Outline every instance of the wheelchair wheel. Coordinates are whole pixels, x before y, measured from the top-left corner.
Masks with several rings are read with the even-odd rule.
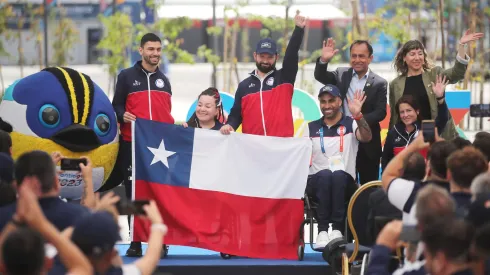
[[[330,242],[324,249],[322,253],[322,256],[325,261],[329,263],[330,267],[331,265],[333,269],[336,273],[341,273],[342,271],[342,253],[345,252],[345,248],[346,242],[343,238],[339,238],[331,241]]]
[[[298,246],[298,252],[297,250],[298,255],[298,259],[299,261],[303,261],[304,257],[304,252],[305,246],[304,241],[300,241],[300,244]]]
[[[221,258],[226,259],[224,260],[231,259],[232,255],[224,253],[220,253]]]

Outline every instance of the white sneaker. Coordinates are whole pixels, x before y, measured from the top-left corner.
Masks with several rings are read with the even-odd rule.
[[[314,248],[318,249],[323,248],[330,242],[330,238],[328,232],[326,231],[322,231],[318,234]]]
[[[329,239],[332,240],[339,238],[343,238],[343,237],[342,233],[338,230],[332,230],[332,231],[329,235]]]

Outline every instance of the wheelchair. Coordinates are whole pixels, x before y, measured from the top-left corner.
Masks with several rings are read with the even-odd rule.
[[[344,230],[344,237],[332,240],[325,248],[316,248],[313,246],[314,242],[314,224],[318,224],[318,218],[316,210],[318,207],[318,203],[315,198],[314,198],[305,192],[304,198],[301,199],[304,201],[304,209],[305,217],[300,227],[299,233],[300,235],[300,242],[298,246],[298,260],[302,261],[304,257],[305,242],[304,237],[304,228],[306,224],[310,226],[309,230],[310,236],[309,241],[311,249],[318,252],[322,252],[323,259],[331,265],[335,271],[340,271],[342,267],[342,256],[345,251],[345,248],[348,242],[352,242],[352,235],[348,229],[346,217],[344,221],[345,226]],[[345,206],[346,214],[350,199],[358,188],[357,180],[353,180],[347,184],[345,191]]]

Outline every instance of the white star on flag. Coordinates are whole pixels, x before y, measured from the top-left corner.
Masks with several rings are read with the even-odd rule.
[[[158,148],[155,148],[147,147],[153,154],[154,156],[152,161],[150,165],[152,165],[160,161],[169,169],[168,158],[169,157],[176,153],[172,151],[167,151],[164,144],[164,142],[163,138]]]

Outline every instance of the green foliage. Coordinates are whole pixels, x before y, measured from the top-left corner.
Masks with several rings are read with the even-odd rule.
[[[127,14],[117,12],[113,15],[108,17],[100,16],[98,17],[104,26],[105,32],[104,36],[96,47],[99,49],[103,49],[110,53],[101,57],[101,61],[109,66],[109,73],[111,76],[115,76],[120,68],[125,68],[129,66],[129,61],[127,55],[127,49],[133,44],[133,25],[131,19]]]
[[[490,16],[490,7],[485,7],[484,9],[484,13],[488,16]]]
[[[66,66],[68,62],[68,58],[72,57],[67,57],[67,53],[72,49],[74,44],[80,41],[79,34],[76,24],[70,19],[64,16],[64,10],[60,7],[62,13],[61,17],[57,22],[57,23],[54,35],[55,38],[52,44],[52,48],[54,52],[53,57],[53,63],[58,66]]]
[[[380,33],[382,32],[391,37],[403,43],[409,40],[410,38],[409,30],[407,28],[407,23],[410,11],[407,7],[401,6],[396,10],[394,17],[390,18],[386,18],[384,17],[387,11],[388,11],[388,7],[381,8],[376,11],[375,18],[369,21],[368,25],[369,29],[377,29]]]
[[[153,24],[148,26],[144,24],[136,24],[136,31],[135,39],[138,43],[134,47],[135,49],[139,48],[139,42],[143,35],[149,32],[163,34],[162,44],[163,42],[162,52],[168,58],[170,62],[181,63],[194,63],[194,57],[188,52],[179,47],[185,42],[182,38],[179,38],[180,33],[184,30],[192,27],[192,20],[186,17],[179,17],[170,19],[164,18],[160,19]]]
[[[206,45],[202,45],[198,48],[197,55],[198,57],[203,58],[204,58],[209,62],[215,65],[216,67],[220,62],[221,61],[220,57],[213,53],[213,50],[208,48],[207,47]]]
[[[11,32],[7,27],[7,23],[8,19],[12,17],[13,16],[12,7],[12,6],[8,4],[6,0],[0,0],[0,36],[4,37],[8,40],[10,40],[11,36]],[[9,56],[9,53],[5,50],[4,41],[0,39],[0,56]]]

